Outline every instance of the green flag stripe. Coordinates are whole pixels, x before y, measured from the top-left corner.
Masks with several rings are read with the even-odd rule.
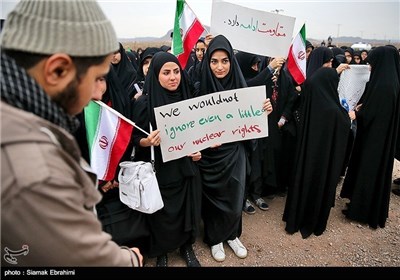
[[[173,34],[173,53],[176,55],[183,53],[183,45],[182,38],[180,30],[180,20],[182,16],[184,8],[185,2],[184,0],[177,0],[177,5],[175,18]]]
[[[90,153],[91,153],[94,139],[95,139],[97,133],[99,121],[99,117],[101,110],[101,106],[96,103],[92,101],[85,107],[85,122],[87,137],[89,148]]]
[[[184,8],[185,1],[183,0],[177,0],[177,12],[178,18],[180,18],[183,12]]]
[[[300,31],[301,38],[305,47],[306,44],[306,34],[305,25],[304,23]]]

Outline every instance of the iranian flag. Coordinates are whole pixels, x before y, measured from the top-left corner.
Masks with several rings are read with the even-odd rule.
[[[287,67],[291,75],[298,85],[302,84],[306,78],[306,29],[304,24],[300,31],[294,39],[290,47],[287,62]]]
[[[85,121],[87,137],[89,148],[91,167],[97,175],[99,180],[109,181],[114,179],[118,165],[130,141],[133,130],[133,126],[132,123],[115,110],[103,103],[91,101],[84,109]]]
[[[194,13],[184,0],[177,0],[177,4],[176,9],[174,26],[172,44],[172,53],[177,56],[182,68],[185,68],[186,65],[192,50],[198,40],[205,29],[199,21]]]

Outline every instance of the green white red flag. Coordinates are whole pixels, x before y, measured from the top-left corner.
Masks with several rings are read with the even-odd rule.
[[[287,62],[287,67],[291,75],[298,85],[302,84],[306,78],[306,29],[304,24],[300,31],[294,39],[290,47]]]
[[[177,0],[174,27],[173,31],[172,48],[172,52],[178,59],[180,63],[182,68],[186,68],[185,67],[190,56],[191,52],[197,41],[205,30],[203,26],[200,22],[197,17],[188,5],[184,0]]]
[[[109,181],[114,179],[117,168],[122,157],[125,152],[130,141],[134,126],[126,120],[124,117],[104,103],[91,101],[84,109],[86,131],[90,157],[91,167],[97,175],[99,180]]]

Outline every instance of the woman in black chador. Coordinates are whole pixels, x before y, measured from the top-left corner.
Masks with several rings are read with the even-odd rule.
[[[266,97],[271,99],[274,110],[268,117],[268,137],[256,139],[257,144],[255,150],[249,153],[249,157],[251,164],[251,169],[247,184],[249,198],[262,210],[268,209],[268,206],[262,198],[263,194],[268,195],[272,195],[278,193],[286,193],[286,189],[290,172],[295,142],[295,127],[292,120],[292,109],[296,96],[293,85],[285,71],[282,71],[282,66],[285,61],[283,57],[278,57],[273,59],[268,58],[269,63],[264,69],[259,71],[258,66],[260,62],[260,57],[254,54],[243,52],[237,52],[236,57],[248,86],[255,86],[266,85]],[[248,209],[249,202],[245,201],[244,211],[248,213]],[[263,61],[268,60],[264,56]]]
[[[115,52],[111,62],[112,66],[116,73],[121,83],[123,88],[128,96],[132,96],[134,89],[134,81],[136,77],[136,70],[132,65],[130,61],[122,44],[119,42],[119,51]]]
[[[133,136],[136,149],[136,160],[150,161],[150,146],[155,146],[155,164],[156,174],[164,204],[162,209],[148,216],[148,220],[151,234],[150,240],[149,257],[157,257],[157,266],[167,266],[167,254],[179,248],[181,256],[185,259],[187,266],[200,266],[192,248],[199,231],[201,198],[201,183],[198,168],[194,161],[201,159],[200,151],[185,157],[163,163],[160,147],[159,146],[161,140],[155,119],[154,108],[184,100],[191,97],[188,80],[175,56],[166,52],[158,52],[153,56],[144,87],[143,93],[136,101],[133,119],[139,127],[149,132],[149,121],[154,131],[148,137],[138,129],[134,130]]]
[[[143,90],[144,82],[145,82],[145,78],[147,74],[149,66],[150,66],[151,60],[155,53],[156,53],[162,50],[160,48],[152,47],[147,47],[141,54],[139,58],[138,67],[135,80],[134,81],[134,86],[135,88],[133,92],[133,95],[130,96],[130,99],[136,99],[141,94],[137,95],[135,94],[137,94]]]
[[[298,141],[293,185],[289,188],[283,218],[286,223],[285,231],[292,234],[300,230],[302,237],[306,238],[312,234],[320,235],[324,232],[331,209],[334,205],[336,190],[345,156],[347,141],[350,130],[350,119],[346,110],[340,105],[337,90],[339,78],[335,69],[324,67],[315,71],[313,75],[305,81],[304,103],[302,109],[303,122]]]
[[[367,223],[371,228],[384,227],[388,214],[394,159],[396,147],[396,140],[399,121],[400,72],[399,67],[399,54],[395,47],[389,46],[381,46],[371,51],[367,59],[371,67],[371,73],[370,78],[360,102],[360,108],[355,114],[357,122],[357,131],[351,156],[346,176],[341,193],[341,197],[351,199],[348,208],[344,212],[347,218],[363,223]]]
[[[203,185],[202,215],[204,224],[204,240],[211,248],[211,253],[215,260],[222,261],[226,258],[223,243],[225,240],[239,258],[246,258],[247,250],[239,240],[242,230],[242,207],[245,189],[246,171],[246,157],[244,143],[239,141],[220,145],[215,145],[202,151],[202,158],[199,163]],[[200,75],[200,82],[197,95],[206,95],[210,93],[247,87],[245,80],[233,52],[230,42],[222,35],[217,35],[210,43],[203,59]],[[270,113],[273,107],[267,99],[262,108]]]

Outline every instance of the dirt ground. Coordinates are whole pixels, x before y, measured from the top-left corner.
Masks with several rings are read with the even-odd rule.
[[[224,262],[216,262],[211,255],[210,249],[202,240],[202,236],[199,237],[194,246],[194,250],[200,262],[203,267],[400,267],[400,197],[391,193],[389,213],[385,228],[371,229],[367,225],[347,220],[341,212],[348,200],[339,198],[342,180],[338,185],[337,192],[336,205],[331,211],[326,231],[320,236],[313,235],[303,240],[299,232],[291,236],[284,231],[285,223],[281,220],[286,198],[280,197],[265,201],[269,204],[269,210],[262,211],[256,207],[257,212],[253,215],[249,215],[243,212],[243,230],[241,240],[248,250],[248,258],[242,259],[236,257],[230,247],[224,243],[226,258]],[[170,267],[184,267],[185,263],[177,251],[168,254]],[[400,164],[396,159],[392,178],[400,177]],[[147,259],[145,267],[155,266],[155,259]],[[398,187],[392,184],[392,188]]]

